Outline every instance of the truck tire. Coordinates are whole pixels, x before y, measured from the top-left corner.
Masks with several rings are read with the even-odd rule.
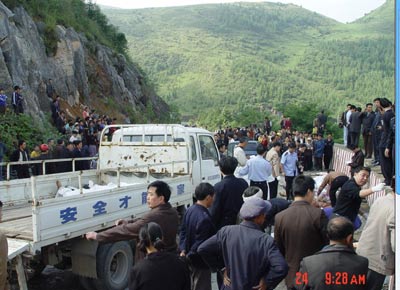
[[[133,266],[133,251],[128,241],[121,241],[115,243],[100,245],[97,250],[97,261],[96,263],[98,279],[93,280],[97,290],[125,290],[128,286],[130,273]]]

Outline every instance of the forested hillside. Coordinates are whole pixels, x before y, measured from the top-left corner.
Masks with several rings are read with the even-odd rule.
[[[242,124],[259,120],[265,115],[265,109],[272,108],[285,112],[310,108],[314,111],[324,108],[333,119],[349,101],[361,106],[378,96],[386,96],[392,99],[394,94],[394,0],[388,0],[383,6],[351,24],[343,24],[291,4],[269,3],[245,3],[202,5],[182,7],[142,9],[138,10],[102,9],[110,21],[124,32],[128,41],[129,53],[133,60],[141,65],[155,83],[161,96],[169,103],[178,108],[184,119],[192,119],[204,125],[221,126],[228,124]]]

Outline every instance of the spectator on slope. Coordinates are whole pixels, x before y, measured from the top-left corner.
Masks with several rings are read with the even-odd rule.
[[[348,126],[350,138],[350,145],[353,145],[358,146],[359,144],[359,140],[361,129],[361,120],[360,116],[361,114],[361,108],[357,106],[352,112],[349,119],[349,126]]]
[[[60,110],[60,96],[56,96],[52,101],[51,106],[50,104],[51,109],[51,113],[52,119],[54,124],[56,124],[57,120],[59,116]]]
[[[364,144],[364,152],[367,159],[373,158],[372,157],[373,146],[372,133],[372,125],[374,121],[375,117],[375,113],[372,111],[372,107],[373,107],[372,103],[367,103],[364,112],[361,113],[360,117],[362,121],[362,133]]]
[[[277,197],[278,189],[278,185],[279,183],[278,178],[280,175],[280,158],[279,154],[281,146],[282,145],[278,142],[274,142],[271,149],[267,152],[266,158],[270,163],[272,167],[272,175],[274,179],[274,180],[268,183],[269,188],[270,192],[270,199],[275,198]]]
[[[18,143],[18,148],[11,154],[10,159],[11,162],[20,162],[29,161],[29,152],[27,152],[26,146],[26,142],[23,140],[19,140]],[[14,165],[12,168],[16,170],[17,176],[19,179],[24,178],[30,178],[29,165],[25,164],[20,164],[22,165]]]
[[[375,98],[373,102],[376,108],[375,111],[375,116],[374,121],[373,121],[371,130],[372,132],[374,159],[371,165],[374,166],[380,165],[379,143],[382,135],[383,130],[382,127],[382,122],[383,110],[380,104],[380,98]]]
[[[343,128],[343,134],[344,146],[346,146],[347,148],[348,142],[347,144],[348,138],[348,126],[347,128],[348,120],[347,115],[352,113],[350,111],[352,106],[351,104],[347,104],[347,108],[346,109],[341,115],[339,123],[339,128]]]
[[[296,145],[293,141],[289,146],[288,150],[283,153],[281,159],[281,165],[280,163],[282,175],[285,177],[286,187],[286,194],[287,200],[291,200],[293,199],[292,188],[293,181],[294,179],[298,174],[297,164],[298,160],[298,156],[296,152]]]
[[[327,120],[327,116],[324,114],[324,110],[320,110],[322,111],[317,115],[317,125],[318,131],[317,129],[317,134],[321,134],[323,135],[325,131],[326,127]]]
[[[0,88],[0,114],[5,114],[7,107],[7,98],[9,98],[5,95],[4,90],[3,88]]]
[[[24,113],[23,102],[23,98],[21,94],[21,89],[19,86],[15,86],[14,89],[14,91],[12,95],[12,104],[14,109],[14,113],[17,114]]]

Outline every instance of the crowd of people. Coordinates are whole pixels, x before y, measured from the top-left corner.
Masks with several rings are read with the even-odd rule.
[[[346,144],[355,154],[348,164],[351,168],[351,176],[338,172],[330,172],[334,145],[332,135],[326,132],[327,119],[323,111],[315,119],[310,133],[296,131],[289,117],[283,117],[279,130],[273,132],[271,121],[266,117],[263,129],[252,126],[241,128],[226,128],[215,133],[214,137],[221,156],[219,163],[222,180],[214,185],[203,183],[197,184],[194,195],[195,202],[186,212],[180,226],[178,213],[169,202],[171,190],[167,183],[160,181],[151,182],[147,188],[147,204],[150,210],[141,217],[131,220],[117,220],[115,227],[101,232],[87,232],[86,239],[105,243],[137,239],[136,262],[131,273],[129,289],[211,290],[211,273],[216,272],[219,289],[245,290],[250,289],[273,289],[284,279],[287,289],[326,289],[338,282],[347,289],[381,289],[386,276],[394,274],[394,196],[393,167],[382,169],[386,185],[391,185],[390,193],[374,202],[355,251],[354,246],[354,231],[361,225],[357,216],[363,198],[384,189],[384,183],[367,188],[371,168],[364,166],[364,154],[358,145],[357,135],[350,125],[357,117],[362,123],[373,114],[369,103],[365,116],[346,112],[346,122],[342,125],[351,137],[345,139]],[[86,107],[82,117],[71,123],[58,126],[64,117],[56,97],[52,105],[53,119],[60,132],[68,136],[68,145],[61,139],[55,143],[52,138],[28,155],[25,141],[20,140],[10,160],[23,162],[33,158],[65,158],[65,152],[72,152],[70,157],[95,156],[99,133],[110,120],[105,117],[98,117]],[[386,99],[379,99],[375,104],[377,108],[374,118],[379,114],[382,133],[378,147],[380,164],[386,164],[394,152],[394,114]],[[303,173],[310,170],[328,171],[320,187],[316,188],[315,180]],[[44,174],[39,170],[33,173],[32,168],[19,164],[15,167],[19,178],[26,178],[31,174]],[[72,170],[67,163],[61,162],[52,168],[52,162],[45,169],[47,173],[60,172]],[[245,152],[249,140],[257,141],[256,156],[251,158]],[[279,182],[284,179],[286,199],[278,197]],[[329,200],[318,200],[317,196],[322,192],[329,185]],[[231,157],[226,154],[226,149],[231,142],[237,142]],[[78,169],[86,169],[89,163],[80,163]],[[365,149],[365,155],[372,151],[369,145]],[[248,176],[249,183],[245,180],[242,176]],[[85,145],[86,153],[81,153]]]
[[[97,154],[102,131],[106,125],[112,125],[116,123],[116,118],[109,117],[108,115],[98,115],[94,109],[84,106],[82,110],[82,116],[77,116],[73,119],[67,116],[66,111],[61,109],[60,96],[54,94],[50,79],[47,86],[47,94],[52,100],[50,105],[52,122],[60,134],[57,138],[50,138],[44,141],[40,144],[36,144],[31,148],[27,148],[27,140],[18,140],[14,142],[14,148],[7,148],[0,135],[0,163],[4,161],[7,155],[10,162],[38,161],[58,159],[90,157],[95,157]],[[10,174],[10,178],[27,178],[33,175],[47,174],[90,169],[92,163],[88,160],[80,160],[75,162],[69,161],[55,162],[46,162],[44,173],[42,164],[20,164],[12,166]],[[21,88],[16,86],[12,97],[13,113],[19,114],[24,112],[21,92]],[[0,89],[0,113],[5,113],[7,111],[7,97],[2,89]],[[105,136],[110,139],[116,128],[110,128]],[[0,164],[0,181],[5,178],[5,172]]]
[[[391,101],[386,98],[375,98],[372,103],[367,103],[364,110],[351,104],[347,104],[347,109],[341,114],[339,125],[343,130],[343,135],[344,145],[351,149],[358,148],[361,134],[363,138],[364,148],[364,154],[367,159],[374,157],[372,164],[374,167],[380,165],[383,176],[384,176],[386,185],[390,185],[391,179],[394,174],[395,164],[394,148],[395,130],[395,117],[394,106]],[[375,105],[375,110],[372,109]]]

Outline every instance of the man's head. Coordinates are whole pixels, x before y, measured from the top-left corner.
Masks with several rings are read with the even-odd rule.
[[[331,219],[328,223],[327,228],[327,234],[331,244],[337,244],[337,243],[345,245],[352,247],[353,241],[353,239],[354,227],[352,223],[348,218],[344,217],[336,217]]]
[[[357,167],[354,171],[354,179],[357,185],[361,187],[365,185],[368,181],[370,175],[371,169],[368,167],[367,167],[359,166],[361,167]]]
[[[260,156],[264,155],[267,150],[262,144],[258,144],[256,150],[258,155],[262,155]]]
[[[252,198],[247,200],[243,203],[243,204],[240,210],[240,215],[243,219],[248,221],[252,221],[258,225],[263,225],[265,221],[265,217],[272,207],[271,203],[260,198]]]
[[[223,143],[217,143],[217,146],[220,153],[224,153],[226,150],[226,145]]]
[[[385,109],[388,108],[392,106],[392,102],[386,98],[381,98],[380,101],[381,107]]]
[[[291,153],[295,152],[296,148],[296,146],[295,142],[290,142],[288,146],[288,149],[290,153]]]
[[[19,149],[24,150],[25,150],[26,146],[26,142],[24,140],[20,140],[19,139],[18,144]]]
[[[302,153],[304,153],[307,148],[307,145],[303,143],[302,142],[299,146],[299,151]]]
[[[366,106],[366,111],[368,112],[372,112],[373,104],[371,103],[367,103]]]
[[[276,152],[280,152],[281,147],[281,143],[279,142],[274,142],[272,145],[272,146]]]
[[[240,137],[239,140],[239,146],[243,148],[247,146],[246,145],[248,144],[248,138],[246,137]]]
[[[242,197],[243,197],[243,201],[245,202],[250,199],[255,198],[262,198],[263,196],[263,192],[259,187],[255,186],[251,186],[244,190]]]
[[[234,157],[229,156],[220,160],[219,159],[219,163],[220,171],[225,175],[233,175],[237,166],[238,166],[238,160]]]
[[[294,196],[303,199],[307,201],[311,204],[314,198],[315,181],[312,177],[303,175],[298,175],[293,181],[293,188],[292,188]]]
[[[195,199],[203,203],[205,207],[209,208],[212,205],[213,199],[215,192],[214,187],[209,183],[204,183],[201,183],[196,187],[194,195]]]
[[[162,181],[155,181],[151,183],[150,183],[147,188],[147,203],[150,208],[154,208],[160,205],[160,204],[164,204],[168,202],[170,198],[171,194],[171,190],[168,184]]]

